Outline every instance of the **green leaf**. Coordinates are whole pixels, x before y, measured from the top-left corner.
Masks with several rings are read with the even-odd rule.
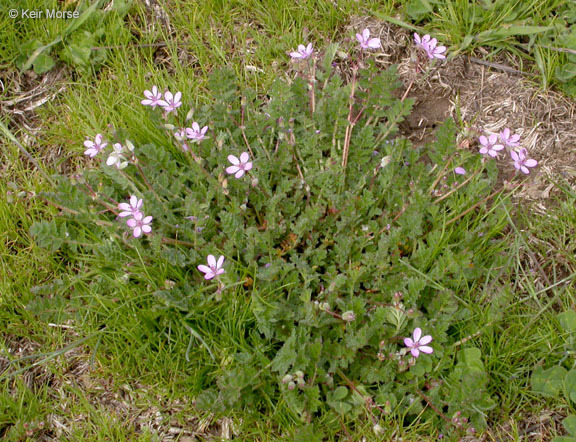
[[[324,71],[329,72],[331,71],[331,65],[338,50],[339,44],[337,43],[330,43],[325,49],[325,55],[323,61],[323,67]]]
[[[276,356],[272,362],[271,369],[278,372],[283,376],[294,363],[298,355],[296,348],[296,329],[293,329],[291,335],[284,343],[281,349],[277,352]]]
[[[555,74],[556,78],[561,82],[567,82],[576,77],[576,63],[568,63],[555,69]]]
[[[481,357],[481,353],[480,349],[472,347],[464,349],[458,353],[458,358],[460,362],[464,364],[467,368],[478,371],[484,372],[484,366]]]
[[[424,18],[427,15],[434,11],[433,10],[432,6],[428,0],[411,0],[404,6],[404,12],[412,19],[417,22]]]
[[[562,422],[563,425],[568,433],[572,436],[576,436],[576,415],[568,415]]]
[[[546,370],[541,367],[535,369],[531,377],[532,389],[536,392],[549,397],[557,397],[563,386],[563,381],[567,371],[562,366],[554,366]]]
[[[54,67],[55,63],[54,59],[50,56],[46,54],[40,54],[36,59],[33,64],[34,72],[39,75],[44,73],[48,71]]]
[[[64,241],[60,236],[60,233],[56,221],[53,220],[49,221],[42,221],[33,223],[30,229],[30,233],[34,238],[37,244],[41,247],[48,249],[52,252],[58,251],[62,245]]]
[[[557,318],[563,330],[568,333],[572,333],[576,332],[576,311],[572,310],[567,310],[569,311],[562,312],[557,315]]]
[[[336,401],[340,401],[344,399],[348,394],[348,388],[344,386],[340,386],[336,388],[332,394],[332,399]]]
[[[576,404],[576,369],[573,369],[568,372],[564,378],[564,383],[563,388],[565,396],[570,400]]]

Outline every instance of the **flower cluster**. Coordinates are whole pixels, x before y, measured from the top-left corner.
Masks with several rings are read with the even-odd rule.
[[[510,128],[505,128],[498,134],[491,134],[488,136],[483,135],[479,137],[480,146],[479,153],[494,158],[498,156],[499,152],[505,149],[509,152],[515,169],[525,174],[529,174],[529,168],[535,167],[538,163],[536,160],[528,158],[528,151],[524,148],[520,147],[520,136],[517,134],[512,134]]]
[[[129,163],[128,155],[132,156],[134,149],[134,145],[128,140],[126,140],[126,147],[120,143],[113,143],[112,150],[107,159],[106,164],[110,166],[115,166],[119,169],[123,169],[127,167]],[[107,147],[109,143],[105,142],[101,134],[97,134],[92,142],[92,140],[88,139],[84,141],[84,145],[87,149],[83,153],[91,158],[95,157]]]
[[[151,216],[145,216],[141,210],[144,201],[133,194],[130,198],[129,203],[120,203],[117,208],[121,211],[118,216],[123,218],[126,217],[133,217],[128,219],[126,224],[133,230],[133,236],[136,238],[140,237],[143,233],[148,234],[152,231],[151,224],[153,217]]]
[[[173,112],[176,112],[177,108],[182,105],[181,99],[182,95],[181,91],[174,94],[167,89],[163,95],[159,92],[158,88],[154,85],[151,90],[145,90],[144,93],[145,99],[141,100],[141,104],[152,107],[153,109],[159,106],[164,110],[166,114]]]
[[[431,38],[431,36],[427,34],[422,37],[420,37],[418,33],[414,33],[414,40],[417,47],[421,49],[425,52],[429,59],[445,59],[446,57],[444,54],[447,48],[444,46],[438,46],[438,42],[436,38]]]

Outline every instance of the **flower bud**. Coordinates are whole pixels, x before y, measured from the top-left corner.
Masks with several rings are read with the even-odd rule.
[[[303,378],[304,377],[304,373],[300,370],[299,370],[295,372],[294,375],[299,378]]]
[[[329,303],[325,302],[319,304],[319,309],[322,311],[328,311],[330,310],[330,306]]]
[[[296,384],[292,381],[288,383],[288,390],[294,390],[296,386]]]
[[[257,186],[259,182],[258,178],[254,177],[251,181],[251,183],[252,187],[256,187]]]
[[[377,435],[379,435],[383,433],[384,431],[383,427],[378,424],[375,424],[373,427],[373,432]]]
[[[380,168],[384,168],[390,163],[392,159],[391,156],[387,156],[383,157],[380,163]]]
[[[352,311],[347,311],[342,314],[342,320],[346,321],[347,322],[351,322],[355,320],[356,318],[356,316],[354,312]]]
[[[282,380],[282,383],[285,384],[289,383],[293,379],[292,375],[288,374],[284,376]]]

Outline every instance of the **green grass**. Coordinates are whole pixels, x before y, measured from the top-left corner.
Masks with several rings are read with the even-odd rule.
[[[40,174],[20,157],[14,145],[1,144],[0,231],[8,234],[0,244],[0,361],[11,360],[12,364],[0,377],[0,435],[9,440],[23,440],[29,430],[33,437],[55,430],[48,415],[58,406],[58,420],[67,423],[58,440],[156,440],[150,432],[137,433],[121,412],[106,407],[100,385],[111,394],[124,394],[125,400],[143,408],[176,409],[175,420],[184,425],[187,416],[207,417],[195,409],[193,402],[205,383],[239,350],[251,348],[244,331],[254,323],[247,304],[238,300],[193,319],[204,342],[195,337],[156,300],[135,292],[121,279],[100,278],[62,256],[53,255],[33,244],[28,232],[33,221],[57,215],[57,209],[49,208],[36,195],[49,187]],[[342,30],[352,14],[395,15],[394,2],[390,1],[301,2],[251,0],[190,2],[174,1],[168,11],[174,34],[160,27],[143,32],[148,13],[135,6],[120,29],[118,20],[109,19],[101,24],[107,32],[101,45],[112,46],[100,71],[79,68],[69,75],[64,93],[38,110],[42,129],[32,153],[54,171],[65,163],[78,167],[83,136],[105,130],[109,123],[117,129],[139,127],[140,142],[151,141],[159,144],[163,141],[150,123],[144,123],[144,109],[132,107],[146,87],[154,83],[180,90],[197,105],[208,99],[205,87],[207,74],[219,65],[230,64],[247,84],[263,93],[274,78],[285,73],[287,51],[304,41],[312,41],[318,47],[343,38]],[[576,410],[563,400],[545,399],[531,391],[529,376],[535,366],[551,366],[573,354],[555,314],[574,308],[573,285],[576,269],[573,239],[576,230],[575,195],[568,191],[547,216],[513,215],[517,227],[509,235],[513,252],[509,257],[510,270],[493,269],[499,281],[478,299],[464,294],[474,306],[475,318],[465,324],[471,344],[481,349],[499,407],[490,414],[491,434],[522,434],[524,422],[551,409],[565,415]],[[464,0],[443,1],[436,12],[426,15],[423,28],[432,29],[442,42],[464,52],[486,44],[492,51],[509,51],[539,65],[542,82],[548,85],[563,56],[543,48],[524,50],[535,30],[517,39],[518,33],[531,31],[517,28],[502,32],[504,26],[548,26],[558,21],[550,12],[563,9],[568,2],[559,0],[539,2],[494,2],[486,7],[469,8]],[[0,17],[0,68],[12,68],[20,43],[38,37],[45,45],[62,33],[66,23],[55,20],[12,21],[3,13]],[[294,425],[295,416],[280,402],[268,417],[274,426],[247,412],[230,415],[246,440],[265,440],[278,437],[277,428]],[[391,416],[382,438],[398,436],[411,441],[432,430],[417,425],[405,428]],[[84,358],[92,388],[70,375],[74,350]],[[166,40],[166,63],[158,69],[152,60],[155,50],[136,45]],[[32,342],[22,361],[6,353],[27,342]],[[345,422],[322,422],[326,435],[340,431]],[[22,7],[59,6],[60,2],[28,2]],[[539,258],[548,282],[533,263],[528,248]],[[166,279],[167,269],[154,269],[154,280]],[[373,441],[372,426],[364,422],[363,435]],[[61,146],[64,155],[58,159],[49,153]],[[18,137],[27,131],[14,124],[11,129]],[[6,87],[0,99],[9,99],[14,90]],[[254,66],[264,72],[246,72],[245,65]],[[51,422],[52,429],[38,428],[41,421]],[[140,32],[141,39],[132,38],[128,29]],[[59,279],[64,291],[49,286]],[[501,428],[509,420],[515,423],[509,431]],[[48,325],[73,325],[73,330]],[[89,283],[98,280],[97,290]]]

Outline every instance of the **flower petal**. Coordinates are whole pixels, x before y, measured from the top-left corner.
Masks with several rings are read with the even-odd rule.
[[[228,161],[232,164],[237,166],[238,165],[240,164],[240,160],[236,157],[233,155],[229,155],[228,157]]]
[[[429,346],[420,346],[419,349],[421,351],[424,353],[430,354],[433,353],[433,348]]]
[[[229,174],[234,174],[240,170],[241,169],[237,166],[230,166],[226,168],[226,172]]]
[[[197,266],[198,270],[199,270],[204,273],[210,273],[211,271],[211,269],[205,265],[199,265]]]
[[[246,163],[248,162],[250,158],[248,153],[246,152],[242,152],[240,156],[240,162],[242,163]]]
[[[367,44],[368,46],[369,47],[373,49],[377,49],[381,47],[381,42],[379,38],[372,38],[374,39],[370,39]]]
[[[535,160],[533,159],[529,159],[524,162],[525,166],[530,167],[534,167],[539,163]]]
[[[414,346],[414,341],[410,338],[404,338],[404,342],[405,346],[409,347],[409,348]]]
[[[245,174],[245,171],[242,169],[241,169],[235,174],[235,178],[239,179],[240,178]]]
[[[421,345],[425,345],[431,342],[432,340],[432,336],[428,335],[421,337],[420,341],[419,339],[419,344]]]
[[[414,329],[413,336],[413,340],[418,343],[422,335],[422,330],[418,327]]]
[[[216,262],[216,267],[219,268],[221,268],[225,259],[225,257],[221,255],[218,259],[217,264]]]
[[[419,351],[418,348],[414,348],[412,350],[411,348],[411,353],[416,359],[419,355]]]
[[[214,268],[216,265],[216,259],[214,255],[208,255],[207,259],[208,265],[212,268]]]

